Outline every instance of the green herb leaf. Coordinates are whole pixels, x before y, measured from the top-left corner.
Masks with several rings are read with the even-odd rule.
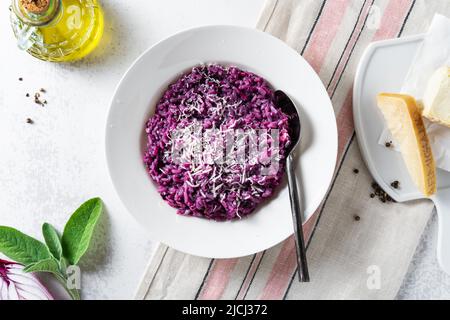
[[[66,271],[68,266],[66,258],[62,257],[61,258],[59,262],[59,267],[62,273],[65,274],[66,274]]]
[[[101,214],[103,205],[100,198],[93,198],[82,204],[73,214],[65,226],[62,238],[63,256],[67,259],[69,263],[73,265],[77,264],[88,248],[97,222]]]
[[[42,260],[38,262],[27,265],[24,269],[25,272],[48,272],[56,275],[60,275],[60,273],[59,266],[57,261],[51,258],[50,259]]]
[[[44,235],[45,242],[50,252],[53,256],[55,259],[60,260],[62,253],[62,247],[60,238],[55,228],[51,225],[47,223],[44,223],[42,227],[43,237]]]
[[[19,263],[26,265],[50,258],[51,257],[49,251],[45,245],[41,242],[13,228],[4,226],[0,226],[0,252]]]

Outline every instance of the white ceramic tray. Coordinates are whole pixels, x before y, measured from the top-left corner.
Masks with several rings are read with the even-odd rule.
[[[385,126],[383,117],[376,105],[376,95],[380,92],[399,92],[417,50],[424,39],[424,34],[410,37],[381,41],[370,44],[363,55],[356,73],[353,96],[353,107],[355,128],[360,148],[368,168],[376,182],[394,199],[400,202],[424,198],[412,181],[409,175],[399,152],[393,151],[377,143]],[[439,169],[437,173],[438,183],[438,192],[430,198],[436,205],[439,218],[439,230],[437,252],[438,261],[443,269],[450,274],[450,173]],[[401,188],[397,189],[391,188],[390,183],[395,180],[401,181]]]

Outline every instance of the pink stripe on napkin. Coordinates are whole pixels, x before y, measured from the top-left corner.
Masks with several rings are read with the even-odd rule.
[[[198,298],[200,300],[211,300],[220,299],[229,281],[229,279],[239,259],[218,259],[214,261],[214,264],[208,276],[206,284],[202,290]]]
[[[375,41],[397,37],[398,33],[405,18],[414,0],[397,0],[393,1],[391,0],[385,10],[385,12],[381,20],[380,27],[377,31],[372,41]]]
[[[262,293],[258,298],[263,300],[267,299],[271,300],[283,297],[286,290],[286,285],[290,282],[292,275],[295,271],[297,266],[297,260],[294,236],[290,236],[284,243],[270,274],[266,285]],[[316,219],[310,218],[304,226],[305,238],[309,239],[314,227]]]
[[[319,73],[329,49],[338,31],[338,27],[341,23],[344,17],[345,12],[350,2],[349,0],[336,0],[334,1],[328,1],[325,5],[321,18],[318,22],[310,41],[303,55],[303,56],[310,64],[317,73]]]
[[[364,5],[361,15],[359,18],[354,30],[348,43],[344,51],[332,79],[329,86],[327,90],[330,96],[335,90],[341,75],[343,73],[351,54],[352,50],[359,38],[360,33],[363,28],[371,7],[371,2],[367,1]]]

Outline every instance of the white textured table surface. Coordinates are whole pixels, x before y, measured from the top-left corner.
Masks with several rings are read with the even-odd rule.
[[[61,229],[72,211],[85,200],[94,196],[101,196],[106,206],[106,212],[100,224],[90,252],[82,264],[83,274],[83,299],[128,299],[132,298],[141,275],[156,246],[128,214],[114,192],[108,175],[104,157],[104,128],[111,95],[121,76],[134,59],[148,47],[173,33],[189,27],[210,24],[230,24],[254,26],[264,0],[137,0],[131,1],[109,0],[103,1],[106,17],[106,34],[100,48],[90,57],[74,64],[52,64],[39,61],[16,49],[14,39],[9,26],[9,12],[4,3],[0,11],[0,108],[0,224],[12,226],[40,238],[41,224],[46,220]],[[399,299],[450,298],[450,277],[442,273],[437,266],[435,255],[436,218],[433,218],[426,230],[404,283],[398,295]],[[31,98],[24,97],[27,92],[31,95],[42,87],[47,90],[48,105],[44,108],[36,106]],[[32,125],[25,123],[28,117],[36,122]],[[17,80],[23,76],[23,83]]]
[[[440,270],[436,257],[437,230],[437,217],[435,212],[427,226],[422,236],[422,238],[408,271],[407,275],[397,297],[399,299],[450,299],[450,276]]]

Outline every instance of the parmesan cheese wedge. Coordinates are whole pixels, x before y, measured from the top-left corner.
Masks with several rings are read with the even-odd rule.
[[[409,95],[388,93],[380,93],[377,98],[377,102],[378,106],[382,112],[388,127],[396,143],[400,150],[409,173],[413,181],[424,195],[429,196],[436,192],[436,173],[435,164],[430,144],[420,111],[415,99]]]
[[[428,81],[427,87],[424,94],[423,101],[424,109],[422,115],[431,121],[450,127],[450,67],[446,66],[437,69]]]

